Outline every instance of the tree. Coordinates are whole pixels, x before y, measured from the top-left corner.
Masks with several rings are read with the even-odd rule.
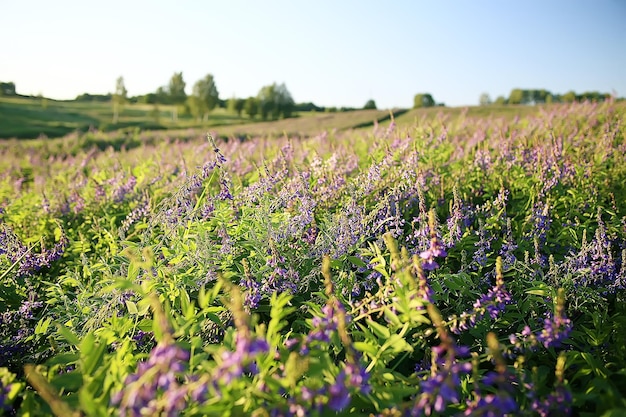
[[[579,101],[583,101],[587,100],[593,102],[602,102],[610,99],[611,95],[608,93],[601,93],[598,91],[591,91],[589,92],[584,92],[575,98]]]
[[[237,113],[240,118],[241,116],[241,114],[244,108],[246,100],[241,98],[237,98],[235,102],[235,110]]]
[[[510,92],[508,100],[508,104],[522,104],[524,101],[524,92],[522,89],[516,88],[518,89],[514,89]]]
[[[421,94],[416,94],[414,97],[414,108],[428,107],[432,107],[436,104],[431,94],[427,93],[419,93]]]
[[[244,109],[245,113],[253,120],[257,113],[258,115],[259,108],[259,104],[256,98],[252,97],[249,97],[249,98],[245,100]]]
[[[239,116],[241,116],[241,114],[244,109],[244,107],[246,100],[233,97],[227,101],[227,108],[229,112],[235,113]]]
[[[325,108],[323,107],[318,106],[311,102],[307,102],[305,103],[297,103],[294,107],[294,111],[301,112],[321,112],[325,111]]]
[[[291,117],[293,110],[295,106],[295,102],[292,97],[285,84],[283,83],[277,87],[278,110],[276,113],[276,118],[278,115],[282,115],[282,117],[287,118]]]
[[[192,94],[187,99],[186,104],[191,114],[199,120],[201,120],[204,113],[204,107],[201,102],[200,98]]]
[[[261,116],[264,121],[270,116],[274,119],[277,119],[281,116],[285,118],[291,117],[291,115],[296,104],[284,83],[279,85],[273,82],[273,84],[262,87],[257,96]]]
[[[512,90],[509,96],[508,103],[511,104],[523,104],[530,105],[541,104],[546,103],[548,96],[552,94],[544,89],[521,89],[517,88]]]
[[[576,101],[576,93],[573,91],[569,91],[562,96],[562,101],[567,103],[571,103],[575,101]]]
[[[170,99],[169,94],[169,93],[165,87],[161,86],[159,87],[158,87],[155,94],[157,102],[161,104],[168,104]]]
[[[192,114],[198,117],[202,116],[205,121],[208,117],[208,113],[216,107],[219,101],[219,94],[212,74],[207,74],[203,79],[199,80],[194,84],[192,96],[189,97],[188,102]]]
[[[372,99],[371,99],[367,101],[363,108],[364,109],[377,109],[377,107],[375,101]]]
[[[124,80],[122,76],[117,78],[115,92],[112,97],[113,107],[113,123],[117,125],[119,117],[119,112],[121,112],[123,106],[127,100],[127,91],[125,87]]]
[[[16,88],[14,82],[0,82],[0,96],[12,96],[16,95]]]
[[[487,106],[492,104],[491,98],[490,97],[488,93],[482,93],[480,96],[479,100],[479,104],[482,106]]]
[[[552,94],[548,91],[544,89],[540,89],[538,90],[532,90],[532,102],[536,104],[542,104],[546,103],[547,99],[547,97]]]
[[[495,104],[499,105],[503,105],[507,104],[507,99],[503,96],[498,96],[495,101]]]
[[[234,96],[227,100],[227,109],[229,112],[236,113],[236,108],[235,110],[236,104],[236,100],[237,100]]]
[[[179,73],[174,73],[169,82],[168,87],[168,93],[173,104],[174,103],[181,104],[185,102],[187,95],[185,91],[186,84],[183,78],[182,72],[177,72]]]
[[[138,103],[147,104],[158,104],[158,95],[155,93],[150,93],[137,97],[137,101]]]
[[[184,104],[187,98],[187,95],[185,91],[186,84],[183,78],[182,72],[175,72],[171,78],[168,85],[167,92],[169,96],[170,102],[175,105],[173,110],[172,117],[173,121],[176,122],[178,114],[178,106]]]
[[[272,114],[275,107],[275,84],[271,84],[273,85],[265,86],[258,92],[257,98],[259,105],[259,109],[261,118],[266,121],[271,112]]]

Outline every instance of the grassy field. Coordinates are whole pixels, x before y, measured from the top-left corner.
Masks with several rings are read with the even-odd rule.
[[[306,112],[297,114],[294,118],[265,122],[245,116],[240,117],[221,108],[215,109],[206,122],[200,122],[189,115],[180,114],[174,122],[173,115],[175,110],[173,106],[164,105],[128,104],[123,107],[117,124],[113,124],[113,111],[111,103],[62,101],[57,101],[44,98],[0,97],[0,139],[33,139],[43,135],[49,138],[57,138],[77,132],[85,132],[91,129],[107,132],[116,131],[166,131],[171,136],[186,135],[191,130],[203,132],[209,129],[223,136],[244,137],[285,135],[307,137],[326,131],[369,128],[376,123],[384,127],[389,125],[392,113],[397,126],[408,126],[439,117],[457,119],[461,116],[483,118],[506,118],[530,116],[546,109],[532,106],[500,106],[456,108],[441,107],[406,110],[401,109],[387,110],[359,110],[348,112],[326,113]]]
[[[175,122],[173,118],[174,106],[164,105],[130,104],[124,105],[119,115],[118,124],[113,124],[113,109],[110,103],[90,102],[59,101],[43,98],[0,97],[0,138],[16,138],[31,139],[43,135],[50,137],[58,137],[77,131],[85,131],[91,128],[107,131],[130,127],[145,130],[154,130],[177,129],[196,127],[208,127],[216,125],[243,124],[251,121],[248,117],[240,117],[235,114],[229,113],[223,109],[216,109],[207,122],[200,123],[194,118],[188,115],[180,115]]]
[[[286,133],[308,135],[335,128],[341,130],[371,124],[376,120],[384,120],[389,117],[389,111],[363,110],[341,113],[301,113],[290,119],[264,122],[257,118],[251,119],[245,115],[239,116],[221,108],[213,110],[206,121],[199,121],[187,114],[178,114],[174,122],[175,107],[170,105],[128,104],[122,107],[117,124],[113,124],[113,109],[110,103],[91,102],[57,101],[44,98],[0,97],[0,139],[33,139],[43,135],[50,138],[60,137],[78,131],[84,132],[88,130],[112,131],[126,129],[147,131],[154,130],[167,130],[173,134],[190,129],[204,130],[219,127],[220,134],[236,136],[248,136]]]

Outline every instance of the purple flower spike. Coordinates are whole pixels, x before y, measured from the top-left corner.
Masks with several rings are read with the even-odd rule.
[[[439,264],[433,259],[437,257],[446,257],[447,253],[437,234],[436,227],[435,211],[431,211],[429,214],[430,244],[429,248],[419,254],[420,258],[423,260],[422,267],[425,270],[433,270],[438,268]]]

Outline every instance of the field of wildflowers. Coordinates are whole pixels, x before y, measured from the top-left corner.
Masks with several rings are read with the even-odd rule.
[[[525,118],[436,117],[399,127],[395,123],[366,130],[300,137],[229,139],[214,132],[207,136],[149,137],[134,132],[121,144],[108,133],[92,132],[56,140],[0,143],[0,411],[9,416],[152,416],[458,415],[617,416],[626,413],[626,173],[625,108],[622,103],[557,105]]]

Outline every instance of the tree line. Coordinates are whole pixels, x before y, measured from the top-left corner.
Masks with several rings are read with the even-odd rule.
[[[245,113],[249,117],[253,119],[258,116],[263,120],[273,120],[292,117],[297,112],[317,111],[324,112],[351,111],[357,109],[352,107],[320,107],[310,102],[306,103],[296,103],[291,94],[284,83],[279,84],[275,83],[263,86],[256,95],[245,98],[232,98],[225,100],[220,97],[215,80],[212,74],[208,74],[193,85],[191,94],[187,96],[186,89],[187,84],[184,79],[182,72],[174,72],[167,85],[159,87],[155,92],[128,98],[123,77],[119,77],[116,82],[115,92],[111,94],[101,95],[82,94],[76,97],[76,101],[112,101],[114,109],[114,122],[116,122],[119,109],[126,103],[139,103],[157,105],[174,105],[172,119],[177,120],[179,108],[186,113],[206,121],[211,111],[218,107],[226,109],[241,116]],[[363,109],[377,109],[374,100],[368,100]]]
[[[218,107],[223,108],[241,117],[244,113],[253,120],[258,116],[263,120],[273,120],[292,117],[296,112],[341,112],[357,110],[353,107],[322,107],[310,102],[304,103],[296,103],[285,84],[273,83],[262,87],[255,97],[222,99],[219,94],[214,76],[210,74],[195,82],[189,95],[185,92],[187,85],[182,72],[174,72],[167,85],[158,87],[155,92],[132,97],[128,97],[123,77],[119,77],[116,81],[115,92],[107,94],[94,94],[84,93],[77,96],[74,101],[85,102],[111,102],[113,107],[113,122],[117,123],[119,113],[126,103],[154,104],[157,114],[159,105],[173,105],[172,118],[177,121],[179,110],[200,120],[207,120],[211,111]],[[599,102],[607,100],[613,95],[596,91],[580,93],[570,91],[564,94],[556,94],[544,89],[529,89],[513,88],[508,97],[499,96],[493,101],[488,93],[482,93],[479,98],[479,105],[525,105],[580,102],[586,101]],[[438,104],[430,93],[419,93],[414,96],[413,108],[445,106],[444,102]],[[14,82],[0,82],[0,96],[18,96]],[[361,109],[377,109],[375,101],[370,98]]]
[[[240,115],[245,111],[252,119],[258,115],[264,120],[291,117],[295,107],[295,103],[285,84],[274,83],[262,87],[256,97],[249,97],[245,99],[233,98],[226,101],[221,99],[219,93],[214,76],[210,74],[195,82],[189,95],[185,91],[187,84],[183,77],[182,72],[176,72],[171,77],[168,84],[160,87],[154,92],[129,98],[124,84],[123,76],[117,79],[115,92],[110,96],[115,109],[128,102],[158,105],[173,105],[173,119],[177,120],[179,109],[201,120],[207,120],[210,113],[217,107],[227,107]],[[93,100],[94,96],[82,95],[75,99],[81,101]]]
[[[586,101],[597,102],[601,102],[609,99],[613,96],[608,93],[603,93],[596,91],[586,92],[579,94],[573,91],[570,91],[564,94],[554,94],[547,90],[543,89],[524,89],[517,88],[512,89],[508,97],[500,96],[493,102],[488,93],[482,93],[479,98],[479,104],[483,106],[495,104],[498,105],[531,105],[540,104],[563,103],[582,102]],[[413,108],[417,108],[439,106],[444,106],[444,103],[436,103],[433,97],[430,93],[419,93],[414,96],[414,101]]]
[[[370,98],[363,107],[329,107],[319,106],[311,102],[296,103],[285,84],[273,83],[262,87],[255,97],[222,99],[217,88],[215,80],[212,74],[208,74],[194,84],[190,96],[186,92],[187,84],[183,77],[182,72],[175,72],[166,85],[158,87],[155,92],[130,97],[126,88],[124,78],[121,76],[116,79],[114,92],[105,94],[84,93],[77,96],[73,101],[82,102],[101,102],[111,103],[113,108],[113,123],[117,124],[120,113],[126,104],[153,104],[155,116],[159,114],[159,105],[169,105],[172,109],[172,119],[176,121],[180,112],[196,117],[200,120],[206,120],[210,112],[216,108],[224,108],[240,117],[244,114],[253,119],[259,117],[264,120],[272,120],[283,118],[293,117],[296,112],[344,112],[362,109],[376,109],[376,102]],[[0,96],[12,96],[29,97],[17,93],[14,82],[0,82]]]
[[[544,89],[527,89],[513,88],[508,97],[498,96],[495,101],[492,101],[488,93],[482,93],[479,99],[479,104],[483,106],[492,104],[503,105],[509,104],[514,105],[531,105],[540,104],[563,103],[582,102],[586,101],[597,102],[601,102],[611,98],[613,94],[607,93],[603,93],[596,91],[585,92],[579,94],[574,91],[570,91],[564,94],[556,94]]]

